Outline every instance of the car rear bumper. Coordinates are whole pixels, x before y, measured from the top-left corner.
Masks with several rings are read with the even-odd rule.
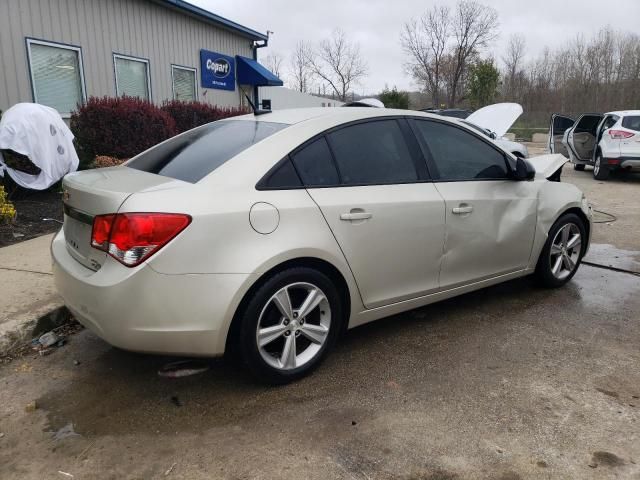
[[[99,271],[90,270],[79,263],[68,253],[63,231],[54,238],[51,246],[55,284],[66,305],[80,323],[112,345],[128,350],[153,353],[206,356],[216,356],[224,353],[227,332],[236,308],[240,301],[243,288],[251,279],[249,274],[192,274],[172,275],[162,274],[145,265],[130,269],[109,258]]]
[[[640,157],[621,157],[620,168],[632,170],[636,171],[640,171]]]

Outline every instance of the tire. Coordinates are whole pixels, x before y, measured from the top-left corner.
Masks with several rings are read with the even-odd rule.
[[[583,164],[575,164],[574,162],[573,166],[574,170],[579,171],[584,171],[585,169],[585,165]]]
[[[602,157],[601,153],[598,153],[595,160],[594,166],[593,175],[596,180],[606,180],[609,176],[610,172],[608,166],[603,164]]]
[[[308,374],[321,363],[335,343],[343,321],[343,308],[338,290],[330,278],[320,271],[305,267],[294,267],[275,274],[261,285],[249,301],[241,315],[241,323],[239,340],[242,358],[257,379],[270,384],[282,384],[294,381]],[[305,300],[311,300],[310,305],[316,305],[303,316],[299,315]],[[291,308],[286,308],[287,298]],[[259,343],[259,331],[263,332]]]
[[[540,285],[549,288],[557,288],[565,284],[572,279],[578,269],[582,259],[586,239],[586,229],[582,219],[575,214],[569,213],[561,216],[551,228],[546,242],[539,257],[534,275]],[[569,247],[576,234],[580,235],[578,242]],[[562,237],[565,231],[569,232],[567,237]],[[567,268],[573,263],[573,269]],[[565,259],[565,252],[568,259]],[[557,263],[560,258],[560,264]]]

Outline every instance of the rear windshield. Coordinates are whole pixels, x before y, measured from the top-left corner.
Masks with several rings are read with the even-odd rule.
[[[622,126],[628,129],[636,131],[640,131],[640,116],[628,116],[623,118],[622,122]]]
[[[194,183],[199,181],[227,161],[258,142],[288,126],[287,124],[238,120],[214,122],[194,129],[172,139],[142,154],[127,164],[128,167],[160,175]]]

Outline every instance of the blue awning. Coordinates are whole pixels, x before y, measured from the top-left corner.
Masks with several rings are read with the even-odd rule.
[[[240,56],[236,56],[237,62],[236,69],[237,83],[240,85],[265,86],[282,86],[284,82],[263,66],[256,61],[252,59]]]

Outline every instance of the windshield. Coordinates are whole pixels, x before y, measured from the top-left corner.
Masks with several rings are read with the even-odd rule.
[[[199,181],[227,161],[258,142],[288,126],[289,125],[277,123],[237,120],[215,122],[193,129],[143,153],[128,163],[127,167],[181,180],[194,183]]]
[[[491,137],[491,132],[488,130],[478,126],[470,122],[463,120],[461,120],[461,122],[479,132],[488,137]]]

